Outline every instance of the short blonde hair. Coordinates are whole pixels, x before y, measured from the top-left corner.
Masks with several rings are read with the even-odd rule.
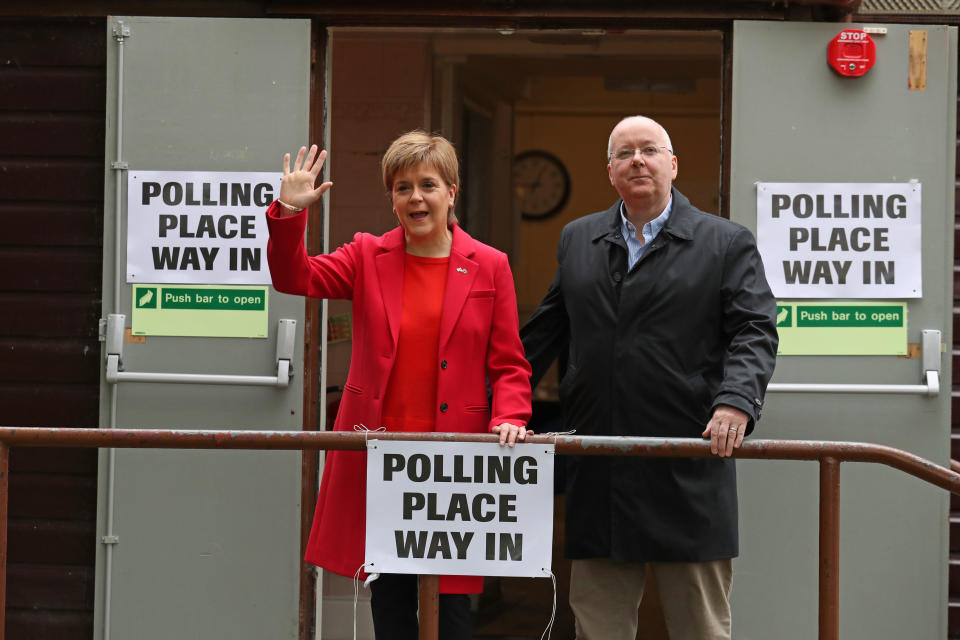
[[[393,141],[381,159],[381,167],[383,183],[388,192],[392,191],[393,183],[396,176],[400,172],[422,164],[430,165],[438,171],[441,179],[449,185],[453,185],[459,188],[459,167],[456,152],[452,144],[442,136],[432,135],[420,130],[413,130],[402,135]],[[448,224],[454,224],[457,220],[452,206],[448,213]]]

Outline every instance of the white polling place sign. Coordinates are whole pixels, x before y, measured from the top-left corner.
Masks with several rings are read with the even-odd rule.
[[[277,172],[199,172],[177,171],[129,171],[127,186],[127,282],[174,284],[271,284],[266,258],[266,248],[268,235],[264,212],[276,196],[282,175]]]
[[[922,298],[921,213],[921,186],[919,182],[896,183],[781,183],[759,182],[757,186],[757,242],[772,291],[778,299],[817,298],[839,299]]]
[[[365,565],[367,573],[384,573],[550,577],[553,529],[553,483],[554,445],[517,444],[513,449],[494,443],[414,442],[372,440],[368,442]]]

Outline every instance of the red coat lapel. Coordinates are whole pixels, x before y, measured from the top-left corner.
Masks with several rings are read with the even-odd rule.
[[[402,306],[405,247],[402,228],[398,227],[382,236],[382,253],[378,254],[375,259],[381,295],[393,341],[394,350],[398,342],[402,312]]]
[[[478,264],[470,259],[475,253],[474,245],[475,241],[455,224],[453,230],[453,241],[448,270],[446,289],[441,316],[439,343],[440,348],[445,346],[453,331],[471,289],[479,268]]]
[[[445,346],[453,331],[471,289],[480,266],[470,258],[475,254],[474,240],[456,224],[453,228],[453,238],[440,326],[440,347]],[[395,349],[398,341],[402,313],[405,246],[402,228],[398,228],[382,236],[381,252],[375,258],[381,295]]]

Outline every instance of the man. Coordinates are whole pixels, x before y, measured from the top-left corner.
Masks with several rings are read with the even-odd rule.
[[[647,569],[655,573],[671,640],[730,639],[729,595],[732,582],[732,558],[738,555],[735,461],[729,457],[757,422],[776,357],[775,305],[752,234],[735,223],[697,210],[672,184],[679,166],[666,129],[649,118],[634,115],[615,125],[608,142],[608,175],[620,198],[610,209],[577,219],[563,228],[558,249],[558,270],[548,292],[521,332],[535,383],[565,347],[567,360],[559,390],[565,426],[582,435],[709,437],[714,458],[570,457],[567,470],[566,553],[572,560],[570,597],[579,640],[634,640]]]

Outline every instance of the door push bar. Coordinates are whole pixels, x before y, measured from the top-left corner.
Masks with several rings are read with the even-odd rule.
[[[292,319],[280,319],[278,323],[276,357],[277,375],[271,376],[138,372],[123,371],[123,354],[125,314],[109,314],[107,319],[106,340],[107,351],[106,370],[106,379],[109,384],[117,384],[123,382],[171,383],[265,386],[286,388],[292,376],[291,365],[293,358],[296,330],[296,321]]]
[[[937,330],[922,330],[922,384],[911,385],[905,384],[844,384],[770,383],[767,388],[767,392],[808,393],[863,393],[886,394],[918,394],[933,397],[940,394],[940,377],[942,368],[941,347],[941,332]]]

